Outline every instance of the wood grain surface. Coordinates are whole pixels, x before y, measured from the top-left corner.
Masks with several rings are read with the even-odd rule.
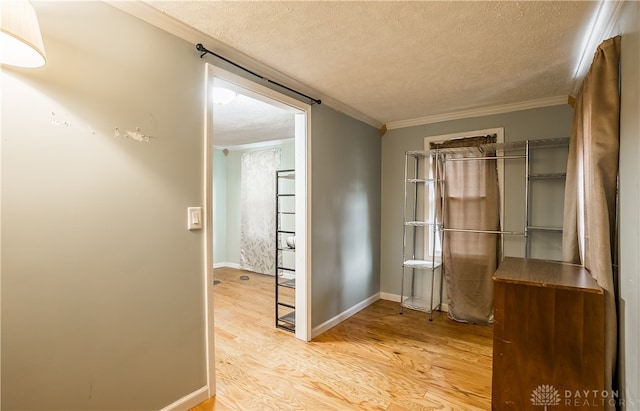
[[[495,282],[521,284],[539,287],[544,287],[561,288],[589,293],[603,294],[602,290],[589,272],[583,267],[576,265],[562,262],[506,257],[501,263],[493,278]]]
[[[215,270],[215,277],[222,282],[214,288],[217,395],[196,407],[194,411],[217,410],[407,410],[489,410],[491,402],[492,327],[462,324],[448,320],[445,313],[435,313],[433,322],[428,322],[428,313],[406,310],[400,316],[398,303],[380,300],[342,323],[307,343],[297,340],[293,335],[274,326],[274,277],[225,268]],[[250,275],[246,282],[239,279],[241,275]]]
[[[560,263],[506,258],[494,276],[494,303],[495,307],[494,330],[493,400],[492,409],[502,411],[540,410],[542,407],[531,400],[533,391],[542,386],[551,386],[562,398],[549,410],[582,409],[597,410],[603,408],[602,404],[576,408],[576,403],[563,397],[568,392],[601,391],[605,388],[604,381],[604,295],[584,268]]]

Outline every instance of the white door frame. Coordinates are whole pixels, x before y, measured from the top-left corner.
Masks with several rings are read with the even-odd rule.
[[[296,329],[294,337],[308,342],[311,338],[311,244],[310,240],[311,228],[310,220],[311,166],[310,160],[311,106],[264,86],[208,63],[206,67],[205,131],[204,140],[205,164],[204,168],[205,216],[205,303],[207,372],[209,396],[215,396],[215,363],[213,294],[213,214],[212,210],[213,180],[213,126],[214,120],[212,91],[214,79],[220,80],[239,90],[243,94],[270,103],[295,114],[295,168],[296,172],[295,189],[296,195],[295,204],[296,244],[295,263],[296,267],[295,312]]]

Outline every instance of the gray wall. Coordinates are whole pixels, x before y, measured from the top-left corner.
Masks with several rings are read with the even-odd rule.
[[[216,213],[214,217],[214,226],[219,221],[225,225],[223,233],[215,229],[214,248],[214,264],[223,263],[240,264],[240,197],[241,163],[242,155],[247,152],[266,149],[267,147],[258,147],[238,150],[232,149],[225,158],[221,150],[214,150],[214,160],[214,197],[224,195],[226,203],[224,207],[226,214]],[[281,149],[281,164],[280,169],[290,169],[295,168],[295,162],[294,152],[295,146],[294,141],[277,144],[268,147]],[[224,242],[225,254],[217,254],[218,248],[217,244]],[[219,159],[224,162],[225,169],[221,171],[215,163]],[[218,181],[220,190],[224,186],[225,193],[221,193],[215,186]],[[223,173],[225,181],[221,181]]]
[[[203,233],[186,231],[186,208],[203,204],[203,113],[205,66],[191,45],[100,2],[36,2],[48,59],[46,67],[34,70],[2,68],[2,342],[2,409],[157,410],[206,385],[203,268]],[[137,130],[153,137],[148,144],[115,135],[116,126],[122,132]]]
[[[638,206],[640,202],[640,119],[638,115],[640,111],[640,6],[638,2],[629,1],[624,4],[616,33],[622,33],[621,92],[620,190],[620,262],[619,275],[620,289],[619,312],[620,334],[620,365],[621,385],[624,391],[629,410],[640,408],[640,357],[637,352],[640,345],[640,327],[638,323],[640,316],[640,247],[640,212]]]
[[[435,136],[475,130],[503,127],[506,142],[547,138],[569,137],[572,111],[568,105],[519,111],[515,112],[391,130],[386,133],[382,140],[382,211],[381,234],[381,292],[396,295],[400,295],[402,254],[404,153],[408,150],[419,150],[424,148],[424,137]],[[521,231],[524,224],[524,169],[522,160],[511,160],[519,163],[505,162],[505,217],[504,228],[508,230]],[[524,246],[521,238],[505,237],[505,255],[516,256],[524,256]],[[561,249],[561,240],[558,234],[555,239],[538,240],[542,245],[547,241],[554,241],[546,252],[558,254]],[[561,224],[562,202],[550,205],[549,216],[559,215]],[[543,166],[566,168],[566,158],[558,158],[557,163]]]
[[[380,224],[380,178],[381,150],[379,133],[375,128],[353,119],[324,105],[312,107],[312,172],[312,203],[311,207],[312,225],[312,326],[316,327],[378,292],[380,284],[379,270]]]
[[[158,409],[206,385],[204,331],[203,234],[186,230],[186,208],[203,204],[202,154],[204,83],[204,65],[191,45],[100,2],[36,2],[49,62],[37,70],[2,69],[2,299],[2,409]],[[322,323],[379,291],[380,143],[375,129],[323,105],[313,107],[313,286],[314,324]],[[123,136],[128,130],[151,136],[150,143],[141,143]],[[219,65],[241,75],[226,64]]]

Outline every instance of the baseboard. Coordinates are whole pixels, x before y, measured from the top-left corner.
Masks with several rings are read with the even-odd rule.
[[[400,295],[393,294],[384,292],[380,292],[380,299],[390,301],[397,302],[399,303],[401,298]]]
[[[182,398],[177,400],[171,404],[161,409],[160,411],[177,411],[188,410],[205,401],[209,398],[208,391],[208,387],[204,386]]]
[[[377,293],[357,304],[353,306],[347,310],[337,315],[320,325],[312,329],[311,335],[312,339],[321,334],[357,313],[375,302],[380,299],[380,293]]]
[[[401,296],[399,295],[384,292],[380,292],[380,299],[399,303],[401,300]],[[442,303],[440,312],[441,311],[446,312],[448,312],[448,304],[446,303]]]
[[[241,269],[240,265],[237,263],[226,262],[222,262],[220,263],[215,263],[213,266],[214,269],[218,268],[229,267],[227,268]]]

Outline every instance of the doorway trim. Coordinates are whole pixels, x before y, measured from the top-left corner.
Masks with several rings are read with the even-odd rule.
[[[241,93],[276,106],[295,114],[295,168],[296,178],[295,183],[296,197],[295,201],[296,221],[296,251],[295,255],[296,273],[296,287],[295,292],[296,318],[295,337],[304,341],[311,340],[311,226],[310,220],[311,168],[310,144],[311,132],[311,106],[267,87],[211,64],[206,63],[205,94],[204,160],[205,248],[205,301],[207,382],[210,398],[216,393],[215,371],[213,267],[213,212],[212,208],[213,182],[213,126],[214,122],[212,89],[215,78],[240,89]]]

